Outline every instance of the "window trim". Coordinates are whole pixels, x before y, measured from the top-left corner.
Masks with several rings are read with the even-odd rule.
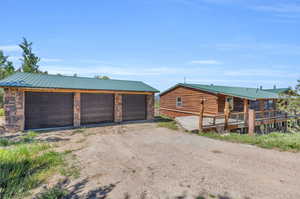
[[[183,105],[182,97],[178,96],[176,98],[176,107],[182,107]],[[180,102],[179,100],[180,98]]]

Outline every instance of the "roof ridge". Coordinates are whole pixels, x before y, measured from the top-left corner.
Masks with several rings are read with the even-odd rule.
[[[192,84],[186,83],[184,83],[182,84],[193,85],[207,86],[211,86],[224,87],[238,88],[253,89],[258,89],[260,88],[247,87],[233,86],[219,85],[211,84],[213,85],[209,84],[199,84],[195,83],[197,84],[191,83]]]
[[[140,82],[144,83],[142,81],[134,80],[129,80],[113,79],[102,79],[91,77],[87,77],[77,76],[77,77],[65,75],[51,74],[37,73],[21,72],[16,72],[15,75],[16,73],[25,74],[35,75],[48,76],[64,77],[71,78],[75,78],[90,79],[94,79],[106,81],[106,80],[113,81],[125,81],[136,82]]]

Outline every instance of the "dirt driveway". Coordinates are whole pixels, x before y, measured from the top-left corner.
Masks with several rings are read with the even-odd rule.
[[[216,195],[227,193],[231,198],[284,199],[300,199],[300,154],[263,149],[248,145],[223,142],[191,134],[156,127],[156,124],[131,124],[122,126],[102,127],[86,129],[82,133],[72,130],[47,133],[43,135],[44,139],[58,141],[59,150],[72,150],[77,157],[81,168],[81,177],[72,183],[76,184],[85,179],[85,186],[77,190],[79,194],[99,189],[113,199],[123,198],[127,192],[133,199],[142,196],[146,198],[162,198],[178,196],[184,193],[193,196],[203,191]]]

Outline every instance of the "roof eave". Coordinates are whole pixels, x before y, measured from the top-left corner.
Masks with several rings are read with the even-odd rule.
[[[5,85],[0,85],[0,88],[21,88],[38,89],[57,89],[74,90],[85,90],[102,91],[107,91],[109,90],[114,91],[118,92],[116,91],[129,92],[145,92],[158,93],[159,91],[155,89],[156,90],[142,90],[144,91],[138,90],[127,90],[111,89],[93,89],[77,88],[70,88],[64,87],[66,88],[54,87],[37,87],[21,86]]]

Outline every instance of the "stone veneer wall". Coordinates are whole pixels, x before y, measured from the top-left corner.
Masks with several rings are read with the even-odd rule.
[[[152,95],[147,95],[147,120],[153,120],[154,118],[154,102],[155,104],[154,98],[154,94],[150,94]]]
[[[117,122],[121,122],[123,120],[122,115],[122,94],[115,94],[114,101],[114,121]]]
[[[81,106],[80,97],[80,93],[74,93],[74,117],[73,126],[75,127],[79,127],[81,124]]]
[[[24,107],[25,96],[23,91],[19,91],[16,89],[9,88],[5,88],[4,97],[4,102],[5,122],[5,130],[8,132],[14,132],[23,131],[24,129],[25,120]]]

